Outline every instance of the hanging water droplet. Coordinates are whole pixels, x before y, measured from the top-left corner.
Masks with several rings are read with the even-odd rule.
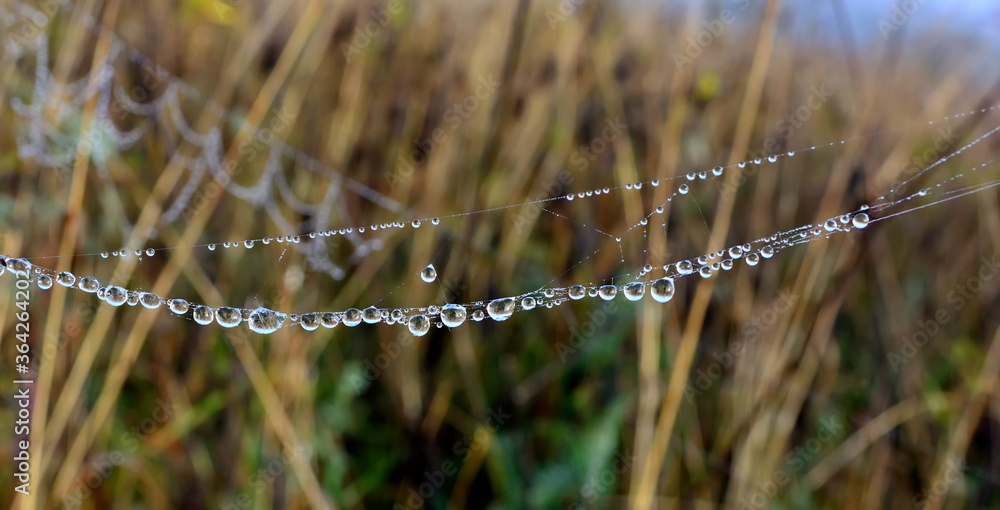
[[[78,288],[83,291],[89,293],[96,293],[100,287],[100,283],[95,278],[91,277],[84,277],[80,278],[77,284]]]
[[[665,303],[671,300],[675,292],[675,288],[673,280],[670,278],[664,277],[652,282],[650,292],[652,297],[656,302]]]
[[[216,247],[217,246],[213,243],[211,243],[206,247],[211,251],[215,251]]]
[[[481,310],[478,310],[474,311],[471,317],[473,321],[479,322],[485,319],[485,313]]]
[[[699,275],[703,278],[707,278],[711,277],[713,272],[711,267],[707,266],[703,266],[699,268]]]
[[[657,214],[663,214],[664,212],[664,208],[661,204],[661,206],[657,206],[656,211]]]
[[[189,310],[189,306],[188,302],[182,299],[170,299],[167,304],[170,311],[178,315],[183,315]]]
[[[225,248],[229,248],[231,247],[231,243],[228,241],[227,241],[223,243],[223,247]]]
[[[616,286],[612,285],[605,285],[600,287],[598,293],[600,298],[606,301],[610,301],[616,297],[618,290]]]
[[[98,290],[97,295],[98,299],[102,300],[103,301],[105,299],[106,287],[100,287]]]
[[[120,254],[118,250],[114,250],[111,254],[112,257],[119,257]]]
[[[787,154],[788,157],[793,157],[795,155],[795,151],[789,151]]]
[[[756,165],[760,165],[762,161],[762,159],[760,158],[755,158],[753,161],[754,164]]]
[[[195,322],[201,325],[207,325],[212,323],[215,319],[215,311],[210,307],[202,305],[197,305],[192,312],[192,317]]]
[[[147,248],[145,254],[150,257],[154,256],[155,252],[156,251],[152,248]]]
[[[642,298],[645,292],[645,287],[644,283],[640,282],[632,282],[627,284],[623,288],[623,292],[626,298],[630,301],[637,301]]]
[[[646,218],[642,218],[639,223],[644,226],[648,224],[648,219]]]
[[[65,287],[71,287],[74,285],[76,278],[72,273],[63,271],[59,273],[56,277],[56,282]]]
[[[746,167],[746,161],[741,161],[737,164],[738,168],[742,169]]]
[[[324,327],[330,329],[336,327],[340,321],[339,317],[335,314],[331,312],[326,312],[321,315],[320,320]]]
[[[659,179],[654,179],[649,183],[654,187],[658,187],[659,183]],[[588,197],[589,195],[590,191],[589,193],[588,191]]]
[[[221,326],[225,328],[233,328],[237,326],[242,322],[243,318],[241,310],[231,307],[219,307],[215,312],[215,321]]]
[[[685,260],[677,263],[676,265],[676,269],[679,274],[685,275],[690,274],[694,271],[693,264],[689,260]]]
[[[581,285],[573,285],[568,290],[568,294],[571,299],[576,300],[582,299],[586,294],[585,288]]]
[[[697,174],[694,172],[690,172],[686,175],[687,179],[687,180],[692,181],[696,179],[697,178]]]
[[[429,331],[431,324],[430,320],[425,315],[415,315],[410,318],[408,322],[408,328],[411,334],[418,337],[423,336]]]
[[[107,259],[109,257],[109,253],[105,251],[101,253],[101,257]]]
[[[869,209],[869,205],[867,204],[862,204],[858,210],[865,211]]]
[[[836,221],[832,219],[830,219],[826,221],[824,225],[824,229],[828,232],[832,232],[838,229],[838,226]]]
[[[648,273],[648,272],[652,271],[653,267],[651,264],[645,264],[643,268],[644,271]]]
[[[531,296],[527,296],[522,299],[521,303],[522,309],[526,310],[530,310],[536,307],[537,303],[536,298]]]
[[[699,179],[701,179],[703,180],[707,178],[707,172],[703,171],[700,171],[698,174]]]
[[[727,271],[732,269],[734,264],[732,259],[724,259],[720,264],[720,265],[722,269]]]
[[[421,221],[418,219],[414,219],[411,224],[413,228],[419,228],[421,225]]]
[[[269,245],[271,241],[271,238],[269,237],[265,237],[262,239],[262,243],[266,245]]]
[[[139,303],[139,293],[137,292],[131,292],[128,297],[127,302],[128,305],[133,307],[138,305]]]
[[[774,163],[777,161],[778,157],[778,156],[773,154],[768,156],[768,160],[770,163]]]
[[[728,252],[730,257],[736,259],[740,258],[743,254],[744,252],[741,246],[735,246],[730,248]]]
[[[154,309],[158,308],[161,304],[161,299],[158,295],[146,292],[142,292],[139,296],[139,301],[142,306],[148,309]]]
[[[709,256],[705,255],[700,255],[697,259],[698,264],[701,266],[707,265],[709,262]]]
[[[774,254],[774,248],[769,245],[762,247],[760,251],[760,254],[763,258],[767,259],[771,258]]]
[[[250,313],[248,320],[248,327],[253,331],[259,334],[269,334],[274,332],[282,326],[286,319],[287,315],[263,307],[259,307]]]
[[[608,187],[604,187],[603,189],[603,193],[606,194],[608,194],[610,192],[610,188]]]
[[[39,288],[43,290],[47,290],[52,287],[53,281],[51,277],[47,275],[39,275],[37,279],[36,283]]]
[[[681,184],[678,189],[678,192],[683,195],[688,193],[689,189],[687,184]]]
[[[496,321],[504,321],[511,317],[515,309],[515,304],[513,299],[507,298],[501,298],[491,301],[487,306],[487,311],[492,319]]]
[[[314,313],[306,313],[301,316],[299,325],[305,330],[308,331],[314,331],[319,328],[320,324],[319,317]]]
[[[432,225],[437,225],[440,223],[440,219],[436,217],[431,220]]]
[[[105,301],[113,306],[122,306],[128,299],[128,294],[126,290],[118,286],[110,286],[106,289],[105,296]]]
[[[857,228],[862,229],[868,226],[870,220],[868,214],[863,212],[858,214],[853,217],[852,222],[853,226]]]
[[[253,240],[245,240],[243,244],[246,249],[250,249],[253,248],[254,244],[255,244]]]
[[[641,188],[643,184],[642,182],[637,182],[633,184],[635,190],[641,189]]]
[[[573,193],[568,193],[565,197],[565,199],[569,201],[573,201],[575,197]],[[627,184],[627,189],[631,189],[631,184]]]
[[[452,327],[457,327],[462,325],[465,321],[467,317],[467,312],[464,306],[456,304],[447,304],[442,307],[440,314],[441,321],[445,326]]]
[[[138,249],[134,251],[134,252],[137,257],[141,257],[143,255],[143,251],[140,249]]]
[[[368,324],[374,324],[379,323],[381,319],[379,311],[375,306],[371,306],[363,310],[362,317],[363,321]]]
[[[594,287],[590,287],[587,291],[587,295],[592,298],[598,296],[598,289]]]
[[[752,248],[751,243],[746,243],[741,246],[741,247],[744,253],[751,251]]]
[[[14,274],[21,277],[27,277],[30,275],[33,265],[23,258],[15,258],[13,259],[8,259],[6,263],[7,268]]]
[[[544,298],[550,298],[554,297],[555,293],[554,289],[548,288],[543,291]]]
[[[436,280],[437,276],[437,272],[433,264],[430,264],[422,270],[420,274],[421,278],[424,282],[430,283]]]
[[[712,171],[714,176],[721,176],[724,170],[724,167],[720,166],[715,166]]]
[[[721,268],[720,262],[713,262],[710,267],[712,268],[712,270],[716,272],[720,270]]]
[[[756,266],[759,262],[760,259],[758,254],[756,253],[751,253],[746,256],[746,261],[749,266]]]

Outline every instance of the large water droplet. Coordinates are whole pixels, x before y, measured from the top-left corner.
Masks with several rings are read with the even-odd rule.
[[[75,284],[76,278],[72,273],[63,271],[59,273],[56,277],[56,282],[65,287],[71,287]]]
[[[321,315],[320,320],[322,325],[326,328],[333,328],[337,326],[340,322],[340,318],[335,314],[331,312],[326,312]]]
[[[365,323],[370,324],[375,324],[381,321],[380,311],[374,306],[370,306],[365,309],[362,314],[362,318]]]
[[[722,269],[727,271],[733,268],[733,260],[731,259],[726,259],[722,261],[721,261],[720,265]]]
[[[463,324],[467,317],[467,312],[464,306],[456,304],[447,304],[440,310],[440,317],[445,326],[452,327],[457,327]]]
[[[758,254],[754,253],[751,253],[746,256],[745,260],[749,266],[756,266],[759,262],[760,258]]]
[[[711,267],[709,266],[703,266],[699,268],[699,275],[704,278],[708,278],[711,277],[713,272]]]
[[[79,279],[77,283],[78,288],[83,291],[89,293],[95,293],[99,290],[100,286],[99,281],[92,277],[84,277]]]
[[[685,275],[690,274],[694,271],[693,265],[690,261],[686,260],[685,261],[681,261],[676,264],[676,269],[679,274]]]
[[[301,316],[300,321],[300,325],[304,330],[309,331],[314,331],[319,328],[320,322],[319,317],[314,313],[306,313]]]
[[[429,331],[431,324],[430,320],[424,315],[415,315],[408,320],[408,328],[411,334],[418,337],[423,336]]]
[[[158,295],[146,292],[142,292],[139,296],[139,301],[142,306],[148,309],[154,309],[158,308],[161,304],[161,299]]]
[[[226,328],[231,328],[235,327],[241,323],[243,319],[241,310],[230,307],[219,307],[215,313],[215,319],[218,324]]]
[[[775,252],[773,246],[767,245],[760,249],[760,253],[763,258],[768,259],[773,256]]]
[[[436,269],[432,263],[423,269],[420,274],[422,281],[429,283],[435,281],[437,277],[437,273]]]
[[[573,285],[568,290],[568,294],[571,299],[576,300],[582,299],[586,294],[586,289],[581,285]]]
[[[259,307],[249,314],[248,325],[251,330],[259,334],[269,334],[274,332],[282,326],[287,317],[286,315],[263,307]]]
[[[36,282],[38,287],[43,290],[46,290],[51,288],[53,284],[53,280],[50,276],[46,275],[39,275]],[[2,269],[0,269],[0,272],[2,272]]]
[[[832,232],[838,229],[838,225],[836,221],[834,219],[830,219],[826,221],[824,225],[824,229],[828,232]]]
[[[616,286],[612,285],[605,285],[600,288],[598,294],[602,300],[609,301],[615,298],[617,294],[618,290]]]
[[[730,257],[735,259],[739,258],[743,255],[743,251],[742,247],[738,246],[735,246],[730,248],[728,252]]]
[[[14,259],[8,259],[6,263],[8,269],[17,276],[24,277],[29,276],[33,265],[22,258],[16,258]]]
[[[681,184],[678,189],[678,192],[683,195],[683,194],[687,194],[689,190],[689,188],[687,184]]]
[[[189,309],[190,305],[186,300],[180,299],[172,299],[167,302],[169,310],[176,314],[181,315],[185,314]]]
[[[128,294],[126,290],[121,287],[112,285],[108,287],[105,293],[105,301],[113,306],[122,306],[128,299]]]
[[[673,280],[665,277],[656,280],[652,283],[650,292],[653,299],[660,303],[665,303],[671,300],[675,292],[675,288]]]
[[[213,322],[215,318],[215,311],[211,307],[200,305],[195,307],[192,313],[193,320],[200,325],[207,325]]]
[[[353,327],[359,325],[362,321],[362,312],[355,308],[350,308],[344,312],[343,321],[346,326]]]
[[[513,299],[509,298],[500,298],[490,302],[487,307],[487,311],[492,319],[496,321],[504,321],[511,317],[515,309],[515,303]]]
[[[630,301],[637,301],[642,298],[645,292],[645,287],[644,283],[640,282],[632,282],[625,285],[623,289],[623,292],[626,298]]]
[[[718,176],[722,175],[724,168],[721,166],[717,166],[713,168],[713,175]]]
[[[521,305],[524,310],[530,310],[536,307],[537,301],[536,303],[536,298],[531,296],[527,296],[522,299]]]
[[[852,224],[857,228],[862,229],[868,226],[869,222],[869,216],[865,213],[860,213],[855,215],[852,220]]]

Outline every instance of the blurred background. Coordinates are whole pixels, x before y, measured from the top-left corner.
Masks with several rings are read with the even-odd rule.
[[[951,187],[997,180],[993,137],[931,169],[938,160],[1000,125],[996,56],[1000,55],[1000,9],[992,2],[586,0],[485,2],[187,0],[183,1],[3,0],[0,16],[0,252],[60,271],[199,303],[300,312],[474,302],[554,286],[605,282],[855,210],[909,179],[902,196],[946,182]],[[81,291],[32,289],[29,308],[33,387],[30,436],[14,433],[15,277],[0,275],[0,416],[3,458],[14,459],[18,441],[31,439],[31,495],[14,492],[13,463],[0,463],[0,503],[13,508],[987,508],[1000,506],[1000,300],[1000,209],[993,189],[786,250],[752,268],[745,264],[709,279],[683,278],[672,302],[588,299],[412,337],[401,325],[282,329],[270,336],[197,324],[161,310],[110,306]],[[671,195],[672,186],[621,189],[589,199],[507,207],[576,192],[677,176],[790,150],[797,155],[691,184],[691,192],[618,242],[601,233],[623,233]],[[223,247],[223,242],[440,216],[435,228],[383,229],[244,249]],[[156,255],[101,258],[101,251],[148,249]],[[415,276],[432,262],[438,281],[427,285]]]

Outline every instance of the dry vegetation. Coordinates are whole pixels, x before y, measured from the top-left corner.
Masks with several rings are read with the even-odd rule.
[[[14,496],[8,463],[0,466],[0,500],[17,508],[385,508],[410,505],[426,482],[437,484],[424,504],[429,508],[600,508],[625,507],[742,508],[760,501],[773,508],[955,508],[1000,506],[1000,331],[995,260],[1000,246],[997,194],[991,190],[806,245],[709,279],[683,279],[671,303],[588,300],[432,333],[414,342],[400,325],[344,327],[307,333],[295,326],[263,338],[137,308],[115,308],[59,286],[31,294],[33,349],[58,352],[40,371],[33,405],[33,496]],[[911,157],[924,166],[996,125],[996,114],[953,120],[954,138],[918,122],[997,103],[982,69],[990,55],[968,42],[903,31],[899,40],[858,41],[857,49],[791,35],[793,5],[751,5],[689,64],[678,68],[673,58],[722,6],[662,9],[589,1],[558,19],[554,2],[323,2],[239,2],[225,9],[210,1],[138,2],[80,0],[51,25],[53,76],[64,82],[83,76],[109,48],[79,21],[87,14],[206,95],[291,145],[404,205],[399,215],[346,189],[333,213],[333,228],[483,210],[576,191],[673,176],[742,160],[773,140],[779,152],[848,138],[855,141],[782,159],[740,182],[740,172],[726,172],[729,194],[708,181],[668,207],[668,225],[616,244],[582,224],[615,233],[633,224],[671,193],[667,186],[549,205],[565,218],[515,208],[443,220],[440,227],[377,232],[383,247],[360,257],[341,239],[323,247],[347,272],[342,282],[314,270],[302,254],[273,247],[210,252],[193,244],[284,234],[264,211],[226,194],[206,199],[189,220],[160,221],[191,171],[183,159],[197,154],[163,118],[137,146],[109,160],[110,188],[84,158],[63,174],[18,157],[15,139],[25,124],[8,106],[12,97],[30,98],[35,60],[0,52],[0,219],[0,254],[61,257],[37,262],[215,306],[263,303],[288,312],[469,301],[516,294],[548,284],[592,282],[679,260],[856,209],[913,171]],[[10,274],[1,277],[2,430],[12,423],[13,286]],[[226,128],[227,160],[240,163],[236,181],[247,185],[261,172],[267,156],[239,154],[253,130]],[[988,160],[997,143],[991,140],[934,171],[911,191]],[[289,187],[302,201],[323,201],[326,180],[287,164]],[[128,91],[144,82],[152,99],[167,87],[120,58],[114,80]],[[135,246],[176,248],[143,260],[66,256]],[[223,122],[208,108],[188,100],[185,116],[200,133]],[[816,89],[831,91],[798,128],[777,123],[805,104]],[[924,346],[907,355],[906,342],[940,311],[948,313]],[[628,125],[599,151],[586,150],[616,118]],[[413,276],[433,260],[444,286],[422,284]],[[368,384],[358,385],[384,351],[393,361]],[[77,115],[79,126],[92,122],[97,104],[91,99]],[[279,213],[296,227],[306,220],[281,201]],[[374,20],[379,27],[366,45],[355,31]],[[398,161],[423,148],[412,169]],[[377,12],[398,5],[383,27]],[[572,183],[551,187],[568,168]]]

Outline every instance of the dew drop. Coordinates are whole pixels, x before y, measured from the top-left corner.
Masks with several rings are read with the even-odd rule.
[[[430,320],[424,315],[415,315],[408,320],[408,328],[411,334],[418,337],[423,336],[429,331],[431,324]]]
[[[824,225],[824,229],[828,232],[832,232],[838,229],[838,225],[836,221],[832,219],[830,219],[826,221]]]
[[[741,246],[735,246],[728,249],[729,256],[735,259],[739,258],[743,255],[744,251]]]
[[[759,165],[762,163],[762,159],[760,158],[755,158],[753,162],[755,165]]]
[[[230,307],[219,307],[215,313],[215,321],[221,326],[227,328],[231,328],[235,327],[241,323],[243,319],[241,311],[238,309]]]
[[[133,306],[133,307],[139,304],[139,293],[135,292],[131,292],[129,296],[127,302],[129,306]]]
[[[479,322],[480,321],[484,320],[485,317],[485,313],[481,310],[478,310],[474,311],[471,317],[473,321]]]
[[[156,251],[152,248],[148,248],[145,252],[147,256],[151,257],[154,256],[155,252]]]
[[[421,278],[424,282],[430,283],[436,280],[437,276],[437,272],[435,267],[431,263],[423,269],[420,274]]]
[[[546,289],[542,292],[545,298],[550,298],[554,297],[555,293],[555,291],[554,290],[549,288],[550,289]]]
[[[456,304],[447,304],[442,307],[440,314],[441,321],[445,326],[452,327],[457,327],[463,324],[467,317],[467,312],[464,306]],[[534,299],[532,298],[525,298],[525,300],[530,299]]]
[[[721,176],[724,170],[724,167],[720,166],[715,166],[712,171],[714,176]]]
[[[697,178],[697,174],[694,172],[690,172],[686,175],[687,179],[687,180],[692,181],[696,179]]]
[[[587,290],[587,295],[592,298],[598,296],[599,292],[597,288],[593,287],[592,287]]]
[[[698,173],[698,177],[703,180],[707,178],[707,173],[704,171],[702,171]]]
[[[721,268],[720,262],[713,262],[711,265],[712,270],[718,272]]]
[[[243,244],[246,249],[250,249],[253,248],[254,244],[255,244],[253,240],[245,240]]]
[[[571,299],[576,300],[582,299],[586,294],[585,288],[581,285],[573,285],[568,290],[568,294]]]
[[[600,287],[598,293],[600,298],[606,301],[609,301],[615,298],[617,294],[617,287],[613,285],[605,285]]]
[[[189,310],[189,306],[188,302],[182,299],[170,299],[167,304],[170,311],[178,315],[183,315]]]
[[[100,283],[95,278],[91,277],[84,277],[79,279],[77,283],[78,288],[83,291],[89,293],[96,293],[100,287]]]
[[[569,193],[564,197],[569,201],[573,201],[575,197],[573,193]],[[629,184],[628,186],[627,184],[627,189],[631,189],[631,184]]]
[[[627,284],[623,288],[623,293],[628,301],[637,301],[642,298],[645,292],[645,284],[641,282],[632,282]]]
[[[8,259],[6,263],[8,269],[14,274],[21,277],[28,277],[32,270],[32,264],[22,258],[17,258],[13,259]]]
[[[666,277],[655,280],[651,285],[650,294],[655,301],[661,303],[665,303],[671,300],[675,292],[675,288],[673,280],[670,278]]]
[[[109,286],[105,293],[105,301],[113,306],[117,307],[123,305],[128,299],[128,294],[126,290],[118,286]]]
[[[39,288],[43,290],[47,290],[51,288],[53,284],[53,280],[50,276],[46,275],[40,275],[37,279],[36,283]]]
[[[789,151],[787,154],[788,157],[793,157],[795,155],[795,151]]]
[[[375,324],[381,321],[381,317],[379,311],[375,306],[371,306],[363,310],[362,317],[363,321],[368,324]]]
[[[522,309],[527,310],[531,310],[537,306],[537,299],[531,296],[527,296],[522,299],[521,303]]]
[[[741,169],[742,169],[746,167],[746,161],[741,161],[736,165]]]
[[[751,251],[752,247],[750,243],[746,243],[741,246],[741,247],[744,253],[749,252]]]
[[[300,321],[300,325],[304,330],[309,331],[314,331],[319,328],[320,324],[319,317],[314,313],[307,313],[302,315]]]
[[[272,241],[270,237],[265,237],[262,239],[262,243],[266,245],[269,245],[271,241]]]
[[[76,277],[72,273],[63,271],[59,273],[56,277],[56,282],[65,287],[72,287],[76,281]]]
[[[436,217],[434,218],[432,218],[431,221],[432,225],[439,225],[440,221],[440,219]]]
[[[711,277],[713,272],[711,267],[707,266],[703,266],[699,268],[699,275],[703,278],[707,278]]]
[[[709,257],[706,255],[700,255],[697,259],[698,264],[701,266],[707,265],[709,261]]]
[[[649,183],[654,187],[658,187],[659,183],[659,179],[654,179]]]
[[[103,301],[105,298],[106,291],[106,287],[100,287],[97,292],[97,298]]]
[[[853,226],[857,228],[862,229],[868,226],[870,220],[868,214],[863,212],[858,214],[853,217],[852,222]]]
[[[720,265],[722,269],[727,271],[732,269],[734,264],[732,259],[724,259],[720,264]]]
[[[756,266],[759,262],[760,258],[758,254],[756,253],[751,253],[746,256],[746,263],[750,266]]]
[[[774,248],[769,245],[762,247],[760,251],[760,254],[763,258],[767,259],[771,258],[774,254]]]
[[[487,311],[492,319],[496,321],[504,321],[511,317],[515,309],[515,304],[513,299],[507,298],[500,298],[490,302],[487,307]]]
[[[230,248],[232,245],[233,244],[228,241],[227,241],[223,243],[223,247],[226,248]]]
[[[263,307],[259,307],[250,313],[248,320],[248,327],[253,331],[259,334],[269,334],[274,332],[281,327],[287,318],[286,314],[280,313]]]
[[[210,307],[202,305],[197,305],[192,312],[192,317],[195,322],[201,325],[207,325],[212,323],[215,319],[215,311]]]
[[[136,251],[135,249],[135,254],[137,257],[141,257],[143,255],[143,251],[141,249],[137,249]]]
[[[652,271],[653,267],[651,264],[645,264],[643,268],[644,271],[648,273],[648,272]]]
[[[215,251],[216,247],[216,246],[213,242],[206,247],[211,251]]]
[[[768,156],[768,160],[770,163],[774,163],[777,161],[778,157],[778,156],[773,154]]]
[[[690,261],[686,260],[685,261],[681,261],[676,264],[676,269],[679,274],[685,275],[690,274],[694,271],[693,265]]]
[[[109,253],[106,251],[101,253],[101,257],[107,259],[109,257]]]
[[[413,228],[419,228],[421,225],[421,221],[417,219],[414,219],[411,224]]]
[[[144,308],[151,309],[157,309],[161,304],[161,299],[158,295],[146,292],[139,293],[139,302]]]
[[[337,326],[340,321],[339,317],[335,314],[331,312],[326,312],[321,315],[320,319],[321,323],[324,327],[329,329]]]
[[[687,184],[683,184],[679,186],[678,191],[681,194],[687,194],[689,190]]]

